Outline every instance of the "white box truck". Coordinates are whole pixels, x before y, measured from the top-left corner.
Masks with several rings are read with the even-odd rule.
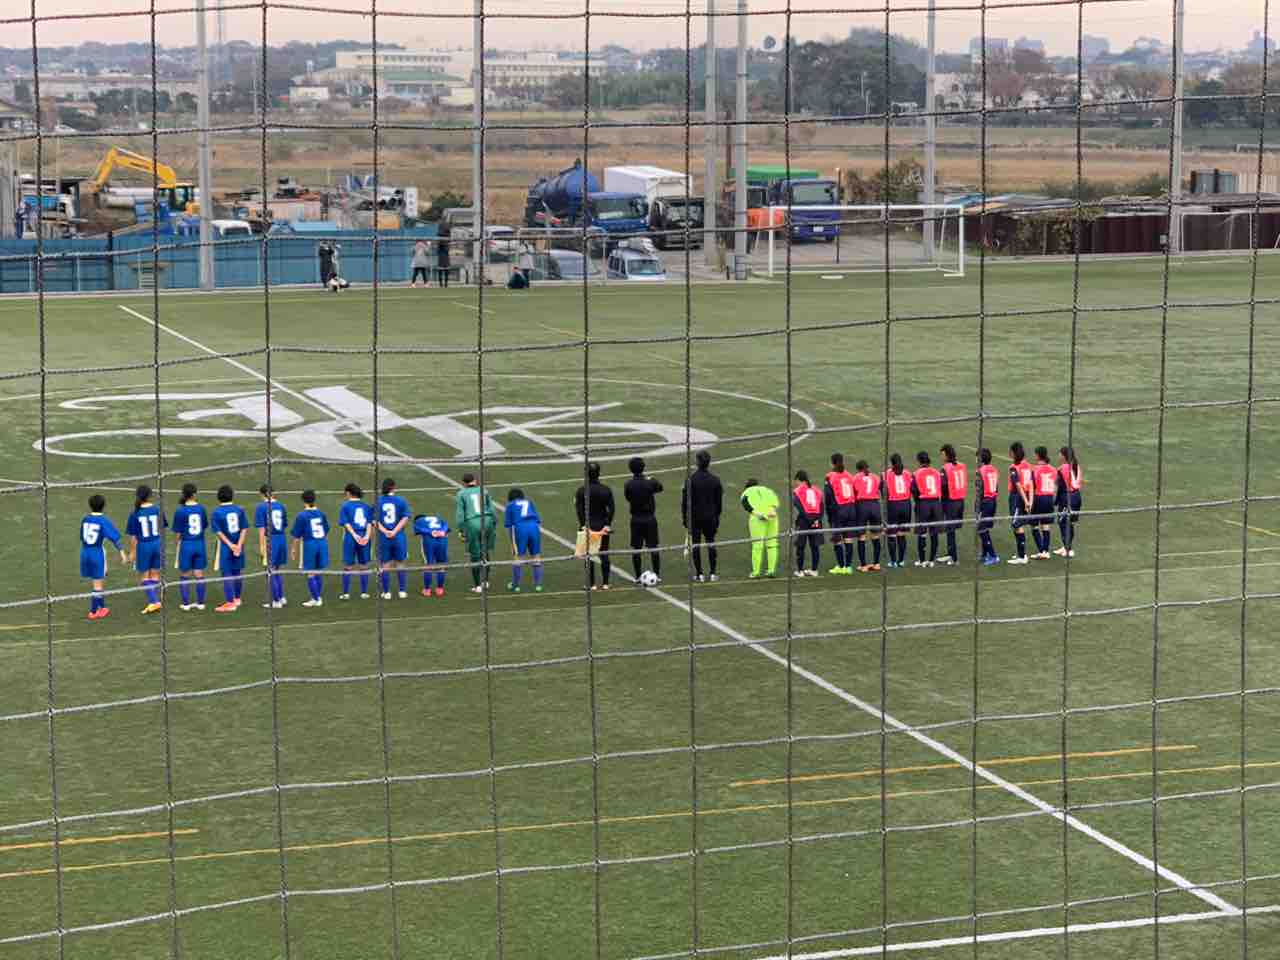
[[[692,176],[680,172],[647,165],[608,167],[604,169],[604,191],[609,192],[636,194],[644,197],[648,211],[647,224],[655,245],[663,249],[683,246],[686,238],[685,228],[687,221],[689,246],[697,248],[703,244],[704,200],[692,192]]]

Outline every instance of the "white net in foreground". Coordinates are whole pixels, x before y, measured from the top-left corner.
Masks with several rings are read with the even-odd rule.
[[[963,208],[957,204],[866,204],[854,205],[770,206],[768,223],[781,224],[767,234],[767,271],[770,278],[788,270],[787,244],[792,245],[789,266],[792,272],[839,270],[848,271],[937,270],[952,278],[965,276],[965,240]]]

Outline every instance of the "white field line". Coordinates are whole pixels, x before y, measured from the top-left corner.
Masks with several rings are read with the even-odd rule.
[[[1048,927],[919,941],[801,953],[793,952],[787,955],[771,955],[757,960],[837,960],[843,958],[880,955],[886,953],[905,953],[957,946],[971,946],[977,943],[990,943],[1023,940],[1122,929],[1129,929],[1197,922],[1238,917],[1241,911],[1211,911],[1124,920],[1069,924],[1065,926]],[[1248,908],[1248,915],[1280,912],[1280,904]]]
[[[746,645],[759,654],[791,670],[795,674],[881,721],[887,727],[900,731],[990,783],[995,785],[1096,841],[1127,859],[1197,897],[1227,915],[1239,914],[1237,908],[1211,891],[1200,889],[1188,879],[1090,826],[1075,816],[1065,815],[1051,804],[967,758],[962,754],[858,698],[835,684],[759,644],[750,643],[749,638],[721,621],[662,590],[654,589],[650,592],[728,637]],[[227,362],[268,384],[323,410],[331,417],[335,414],[309,398],[269,381],[267,377],[233,359],[223,357]],[[211,355],[217,355],[216,351],[121,304],[121,309]],[[549,538],[571,549],[574,542],[544,528]],[[458,482],[419,463],[419,467],[456,486]],[[615,570],[622,579],[633,582],[635,578],[620,566]],[[392,455],[405,456],[383,441],[379,441]]]
[[[121,310],[143,321],[209,355],[218,357],[232,366],[275,389],[322,412],[329,417],[346,422],[352,421],[321,403],[275,380],[269,380],[267,376],[233,358],[219,356],[217,351],[124,305],[119,305]],[[358,432],[371,442],[381,446],[394,456],[412,459],[381,438],[376,439],[368,432],[357,428]],[[462,486],[452,478],[428,465],[419,463],[414,466],[455,487]]]

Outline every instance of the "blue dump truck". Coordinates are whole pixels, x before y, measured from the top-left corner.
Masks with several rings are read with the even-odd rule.
[[[575,161],[574,165],[556,174],[541,178],[531,186],[526,199],[525,223],[526,227],[572,228],[584,230],[589,241],[590,252],[595,256],[603,256],[625,236],[645,234],[648,211],[645,197],[639,194],[601,191],[599,181],[581,165],[581,161]],[[571,237],[569,245],[576,246],[576,237]]]
[[[792,240],[814,240],[832,242],[840,232],[841,211],[832,209],[825,210],[803,209],[805,207],[838,205],[840,201],[837,183],[833,180],[818,178],[797,178],[777,179],[768,184],[767,198],[769,205],[781,207],[791,206],[789,234]]]

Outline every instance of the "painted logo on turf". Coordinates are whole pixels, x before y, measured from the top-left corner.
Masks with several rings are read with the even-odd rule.
[[[290,392],[283,400],[273,393],[269,404],[264,391],[201,393],[160,393],[159,402],[212,403],[174,414],[175,423],[161,424],[162,441],[183,439],[215,443],[230,440],[266,441],[268,434],[276,447],[301,458],[356,463],[372,463],[375,424],[378,432],[380,462],[399,462],[409,459],[397,444],[411,445],[410,430],[451,451],[431,460],[443,463],[474,463],[483,455],[510,464],[579,463],[583,456],[584,419],[582,406],[492,406],[483,411],[484,431],[480,427],[480,411],[470,410],[413,418],[404,417],[340,385]],[[680,425],[615,419],[620,402],[592,404],[587,409],[592,458],[604,461],[683,454],[688,446],[701,449],[718,441],[710,431]],[[72,433],[48,437],[44,446],[50,454],[80,458],[155,459],[156,428],[144,427]],[[71,411],[106,412],[115,404],[127,404],[150,411],[157,399],[154,393],[91,396],[63,402],[60,407]],[[166,443],[165,456],[179,456],[170,443]]]

